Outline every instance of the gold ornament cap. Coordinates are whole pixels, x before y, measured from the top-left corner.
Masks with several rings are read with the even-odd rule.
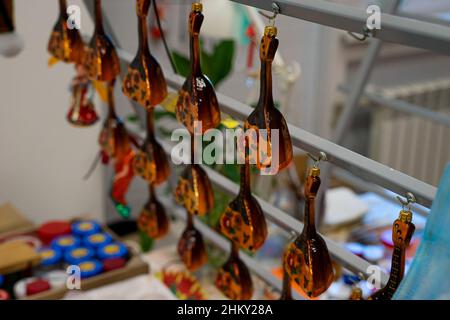
[[[264,31],[264,35],[266,36],[273,37],[277,36],[277,28],[274,26],[266,26]]]
[[[320,168],[316,167],[312,167],[314,168],[311,168],[310,172],[310,176],[314,177],[318,177],[320,174]]]
[[[198,2],[194,2],[193,4],[192,2],[192,11],[201,12],[203,11],[203,7],[202,3]]]
[[[410,223],[412,220],[412,212],[408,210],[401,210],[399,214],[399,220],[406,223]]]

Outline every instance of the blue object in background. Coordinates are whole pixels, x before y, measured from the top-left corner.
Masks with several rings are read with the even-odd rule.
[[[51,244],[51,247],[55,249],[60,250],[63,254],[68,251],[74,248],[79,246],[81,241],[78,237],[75,237],[71,235],[64,235],[66,236],[61,236],[53,240]]]
[[[47,247],[43,247],[38,251],[41,256],[42,259],[40,263],[43,266],[48,267],[53,266],[57,264],[61,261],[62,257],[62,253],[60,249]]]
[[[86,237],[93,234],[97,233],[101,231],[101,226],[96,222],[94,221],[84,220],[82,221],[76,222],[72,224],[72,230],[73,234],[82,238]]]
[[[128,250],[127,248],[124,244],[120,243],[113,243],[105,245],[98,249],[97,254],[98,258],[102,260],[114,258],[125,258],[128,254]]]
[[[95,233],[83,239],[83,241],[84,245],[91,248],[96,250],[97,249],[103,246],[112,242],[113,241],[112,236],[106,233]]]
[[[2,275],[0,275],[0,289],[3,285],[4,281],[4,276]]]
[[[67,264],[72,265],[77,265],[81,263],[82,262],[92,259],[95,255],[95,251],[89,248],[81,246],[68,251],[64,254],[64,259]]]
[[[83,279],[92,277],[102,273],[103,267],[102,268],[102,263],[97,260],[93,259],[94,260],[87,260],[78,264],[78,265],[80,269],[80,277]]]
[[[448,164],[441,179],[439,187],[430,212],[420,244],[408,273],[403,280],[393,298],[397,300],[412,300],[422,299],[427,300],[450,299],[450,278],[448,274],[450,270],[450,182],[450,164]]]

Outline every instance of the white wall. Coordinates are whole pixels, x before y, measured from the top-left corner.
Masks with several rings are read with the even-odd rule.
[[[47,65],[48,55],[46,48],[49,35],[57,16],[58,8],[58,0],[16,0],[16,27],[24,38],[26,47],[20,55],[11,59],[0,57],[0,202],[10,201],[29,218],[36,222],[59,218],[65,218],[84,213],[99,217],[103,216],[105,195],[103,184],[102,170],[98,168],[89,181],[85,182],[82,178],[98,151],[97,140],[100,124],[88,129],[79,129],[70,126],[65,119],[70,97],[68,86],[74,73],[72,66],[59,64],[49,69]],[[92,24],[89,19],[82,19],[83,32],[91,32]],[[82,1],[71,1],[74,5]]]

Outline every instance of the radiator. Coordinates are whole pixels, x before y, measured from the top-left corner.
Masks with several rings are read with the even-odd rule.
[[[450,161],[450,127],[413,115],[397,112],[379,105],[373,105],[374,109],[370,137],[370,157],[375,160],[433,185],[437,185],[446,163]],[[450,116],[450,79],[416,84],[400,87],[385,89],[381,92],[385,97],[403,100]]]

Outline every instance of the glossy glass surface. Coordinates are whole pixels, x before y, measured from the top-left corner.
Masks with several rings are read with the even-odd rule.
[[[109,38],[105,33],[103,26],[101,4],[101,0],[95,0],[95,27],[94,34],[87,48],[84,63],[89,77],[94,80],[109,82],[115,80],[120,72],[120,65],[118,56],[114,46]]]
[[[151,0],[137,0],[138,31],[139,33],[139,49],[134,59],[131,63],[125,76],[122,89],[125,95],[147,109],[152,108],[164,100],[167,95],[167,85],[161,67],[154,57],[151,55],[148,44],[148,35],[147,18],[149,10],[151,4]]]
[[[59,5],[60,9],[59,16],[53,28],[48,44],[48,51],[51,55],[59,60],[69,63],[82,64],[85,54],[85,45],[77,28],[69,29],[67,23],[68,19],[67,8],[67,0],[59,0]]]
[[[284,258],[285,267],[290,277],[297,283],[307,296],[312,297],[316,297],[328,289],[332,282],[334,277],[332,264],[326,244],[322,237],[316,232],[315,223],[315,199],[320,186],[319,169],[313,167],[308,176],[305,185],[305,209],[304,228],[300,235],[288,248]]]
[[[239,257],[239,250],[236,244],[232,242],[231,245],[231,252],[228,259],[218,272],[215,283],[216,287],[228,298],[234,300],[250,300],[253,294],[253,285],[249,270]]]
[[[158,142],[154,134],[154,113],[152,108],[147,111],[147,135],[145,140],[139,151],[137,153],[133,161],[133,169],[135,173],[151,184],[157,185],[167,180],[170,174],[170,168],[166,153],[162,147]]]
[[[394,243],[394,248],[392,258],[390,276],[388,282],[385,287],[373,294],[369,299],[374,300],[391,300],[399,285],[404,276],[405,268],[406,249],[410,242],[415,229],[415,225],[411,222],[412,216],[412,212],[402,210],[400,213],[399,218],[394,221],[392,232],[392,239]]]
[[[189,23],[188,25],[190,37],[190,48],[191,72],[182,87],[179,93],[179,97],[176,108],[176,114],[178,121],[184,125],[188,129],[190,133],[194,133],[194,121],[201,121],[202,127],[202,133],[211,128],[217,127],[220,122],[220,111],[216,95],[212,84],[208,78],[202,72],[200,65],[200,55],[199,36],[200,30],[204,17],[201,11],[201,6],[194,2],[193,9],[189,16]]]
[[[157,239],[161,238],[166,235],[169,229],[169,222],[164,208],[158,200],[154,191],[154,188],[150,183],[149,188],[149,199],[143,208],[138,218],[137,223],[139,229],[147,234],[150,238]]]
[[[261,41],[260,50],[261,67],[260,82],[260,97],[256,108],[249,116],[245,122],[245,129],[253,129],[257,134],[251,139],[250,144],[251,156],[256,162],[257,167],[262,170],[268,170],[274,173],[286,167],[291,163],[293,156],[292,145],[287,124],[283,116],[274,105],[272,90],[272,63],[278,47],[278,41],[275,27],[266,27],[265,33]],[[277,136],[272,131],[277,129],[278,135],[278,141],[271,141]]]
[[[195,271],[204,265],[207,261],[207,256],[203,238],[200,232],[194,227],[193,223],[192,214],[187,213],[188,219],[186,229],[184,230],[178,243],[178,253],[186,267],[191,271]]]
[[[250,188],[250,166],[248,162],[241,166],[240,191],[238,195],[229,205],[221,217],[220,222],[221,232],[227,237],[242,248],[251,251],[255,251],[263,245],[267,235],[267,226],[265,218],[261,208],[256,199],[252,196]]]

